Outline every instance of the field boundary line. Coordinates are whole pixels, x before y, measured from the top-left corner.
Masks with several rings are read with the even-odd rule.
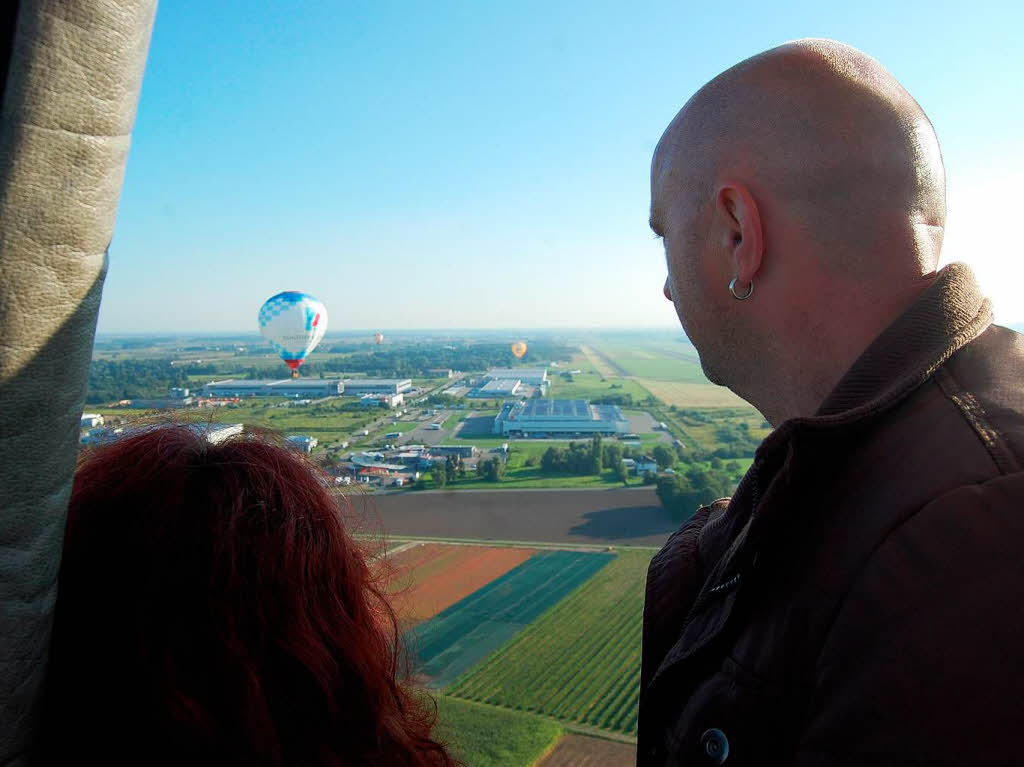
[[[440,694],[472,705],[526,714],[544,720],[557,724],[563,728],[569,733],[578,734],[636,746],[637,742],[636,737],[599,728],[563,720],[547,715],[525,709],[518,709],[506,706],[469,699],[441,692]]]
[[[395,536],[402,540],[408,541],[408,543],[387,553],[392,554],[413,544],[427,542],[446,543],[456,545],[525,548],[529,548],[550,550],[614,552],[623,550],[634,551],[660,551],[662,547],[655,545],[635,545],[568,543],[530,541],[481,539],[474,539],[428,536],[412,536],[403,534]],[[355,539],[376,539],[380,536],[372,535],[356,534]]]

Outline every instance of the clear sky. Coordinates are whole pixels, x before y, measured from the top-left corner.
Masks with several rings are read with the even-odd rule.
[[[1017,218],[1024,171],[1024,11],[1020,2],[739,2],[702,4],[678,2],[369,2],[249,0],[165,0],[159,6],[110,260],[99,329],[105,332],[254,330],[259,304],[280,289],[304,289],[326,302],[333,329],[675,325],[675,311],[660,295],[665,272],[662,249],[647,227],[650,155],[665,126],[693,91],[725,67],[786,40],[810,36],[833,37],[857,46],[885,63],[920,102],[936,126],[948,168],[949,212],[944,259],[971,263],[1005,324],[1024,322],[1024,262]]]

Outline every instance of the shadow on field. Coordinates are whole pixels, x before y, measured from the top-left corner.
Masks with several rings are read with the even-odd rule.
[[[584,523],[576,525],[569,530],[569,534],[588,537],[615,540],[673,533],[681,523],[673,519],[663,507],[646,505],[612,508],[583,513]]]
[[[466,418],[459,434],[460,438],[475,436],[494,436],[492,432],[494,421],[494,416],[479,416]]]

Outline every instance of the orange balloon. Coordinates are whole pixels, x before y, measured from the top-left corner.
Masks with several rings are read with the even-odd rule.
[[[379,345],[382,343],[384,337],[382,333],[379,332],[374,335],[374,339],[376,344]]]
[[[522,341],[518,341],[510,345],[512,353],[517,357],[515,358],[521,359],[525,354],[528,348],[526,342]]]

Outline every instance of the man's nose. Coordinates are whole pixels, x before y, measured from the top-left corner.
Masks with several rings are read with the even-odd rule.
[[[663,294],[667,300],[672,301],[672,298],[670,284],[670,278],[667,277],[663,287]]]

